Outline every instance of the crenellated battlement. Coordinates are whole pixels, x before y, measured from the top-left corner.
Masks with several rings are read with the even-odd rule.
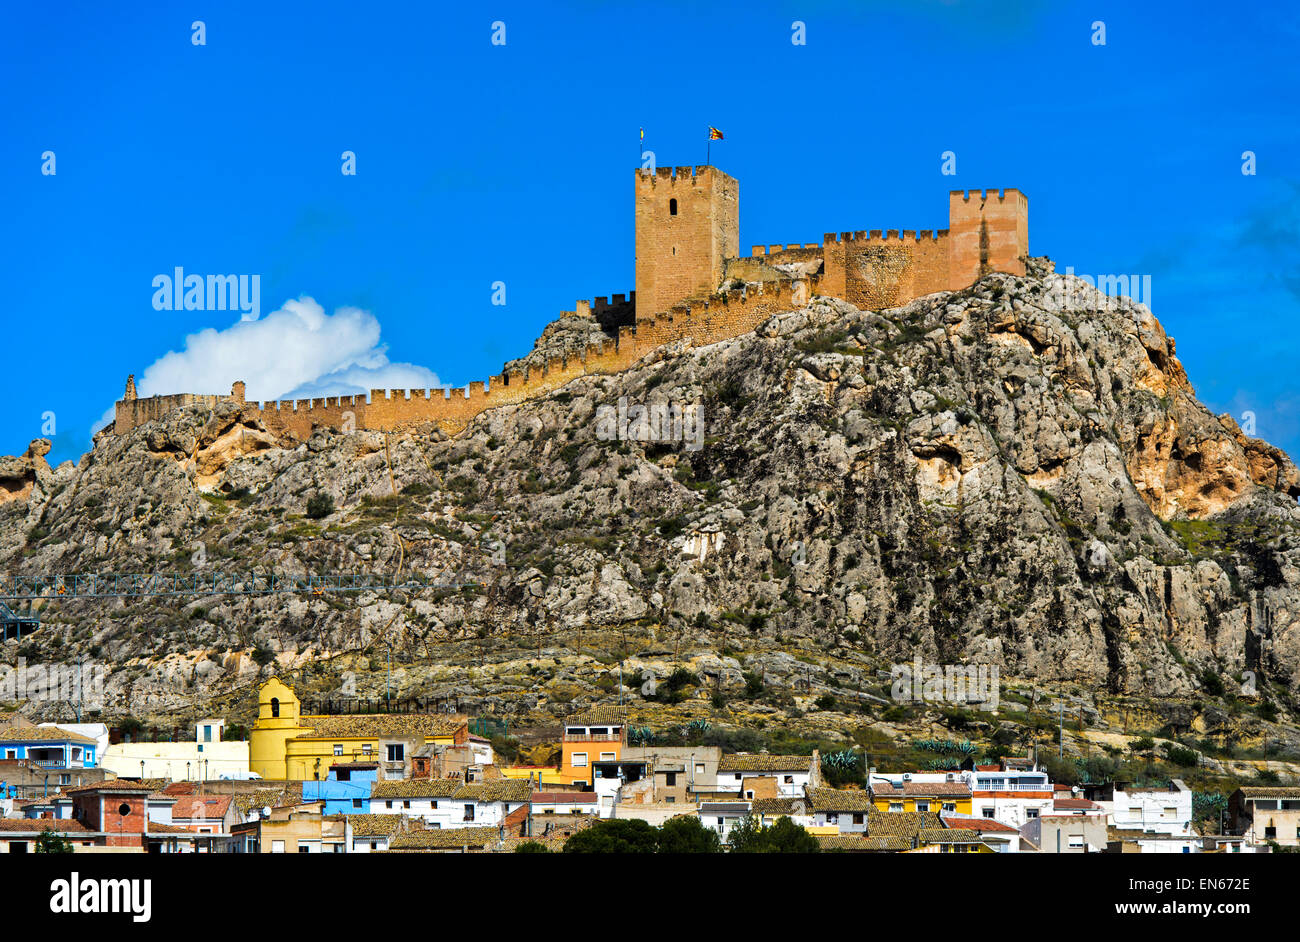
[[[230,395],[177,394],[138,399],[132,377],[116,407],[114,430],[118,435],[180,407],[235,402],[276,432],[305,439],[316,426],[394,430],[428,423],[455,434],[485,409],[514,404],[553,391],[581,376],[623,371],[663,344],[687,340],[696,345],[713,344],[751,331],[773,314],[805,306],[814,294],[838,297],[870,311],[885,309],[937,291],[961,289],[991,270],[1022,274],[1028,250],[1027,197],[1016,188],[949,191],[949,229],[826,232],[821,243],[756,244],[744,259],[738,248],[738,181],[712,166],[683,166],[636,172],[637,286],[632,292],[579,300],[560,316],[597,318],[608,339],[595,342],[577,354],[531,359],[521,368],[454,388],[372,390],[366,395],[244,403],[244,383],[235,382]],[[744,287],[719,290],[730,265],[733,283],[744,282]],[[791,272],[818,272],[792,278]]]

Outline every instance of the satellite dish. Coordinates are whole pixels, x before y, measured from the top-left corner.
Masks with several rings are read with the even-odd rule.
[[[263,806],[262,813],[263,817],[269,818],[271,814],[271,806]]]

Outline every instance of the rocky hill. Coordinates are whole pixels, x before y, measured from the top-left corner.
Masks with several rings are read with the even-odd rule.
[[[347,572],[475,574],[479,588],[352,594],[49,602],[21,652],[31,661],[91,656],[109,664],[107,713],[159,718],[220,709],[249,714],[251,685],[274,670],[319,693],[353,682],[361,695],[383,694],[390,651],[398,693],[456,696],[460,707],[538,722],[594,701],[640,697],[632,675],[687,666],[699,687],[698,710],[718,709],[756,673],[792,699],[759,709],[767,722],[802,714],[818,696],[868,710],[882,692],[880,669],[919,656],[930,662],[998,664],[1004,683],[1061,684],[1114,697],[1193,698],[1255,678],[1260,696],[1287,710],[1300,685],[1300,473],[1283,453],[1201,406],[1165,332],[1144,306],[1105,297],[1040,260],[1026,277],[992,274],[971,287],[875,314],[829,298],[772,318],[754,333],[709,346],[664,346],[621,375],[581,377],[551,396],[482,413],[454,440],[431,428],[394,433],[318,429],[308,441],[278,439],[237,407],[181,410],[121,437],[103,434],[76,467],[47,468],[38,442],[25,458],[0,461],[0,563],[8,573],[275,571],[295,575]],[[684,441],[647,441],[644,427],[619,428],[619,404],[687,404]],[[564,324],[539,340],[571,345],[574,327]]]

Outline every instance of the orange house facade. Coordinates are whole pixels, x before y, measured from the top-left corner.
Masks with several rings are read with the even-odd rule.
[[[587,787],[593,786],[592,763],[602,761],[618,761],[626,742],[626,723],[624,714],[620,709],[611,707],[599,707],[566,720],[563,733],[560,778],[565,784]]]

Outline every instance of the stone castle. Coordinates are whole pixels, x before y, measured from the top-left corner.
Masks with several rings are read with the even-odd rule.
[[[252,403],[245,406],[274,433],[306,439],[315,425],[390,430],[432,422],[453,435],[480,412],[551,392],[583,374],[619,372],[658,346],[687,338],[696,345],[710,344],[751,331],[773,314],[805,306],[813,295],[833,296],[868,310],[884,310],[934,292],[964,288],[992,271],[1024,275],[1028,246],[1028,198],[1016,189],[949,192],[949,229],[827,233],[820,243],[755,246],[747,257],[739,253],[739,181],[711,165],[635,171],[635,291],[579,302],[566,316],[597,318],[609,337],[577,355],[557,358],[455,389],[372,390],[368,399],[363,395]],[[245,383],[235,382],[229,396],[186,393],[138,398],[132,376],[116,409],[113,431],[120,435],[180,407],[245,401]]]

